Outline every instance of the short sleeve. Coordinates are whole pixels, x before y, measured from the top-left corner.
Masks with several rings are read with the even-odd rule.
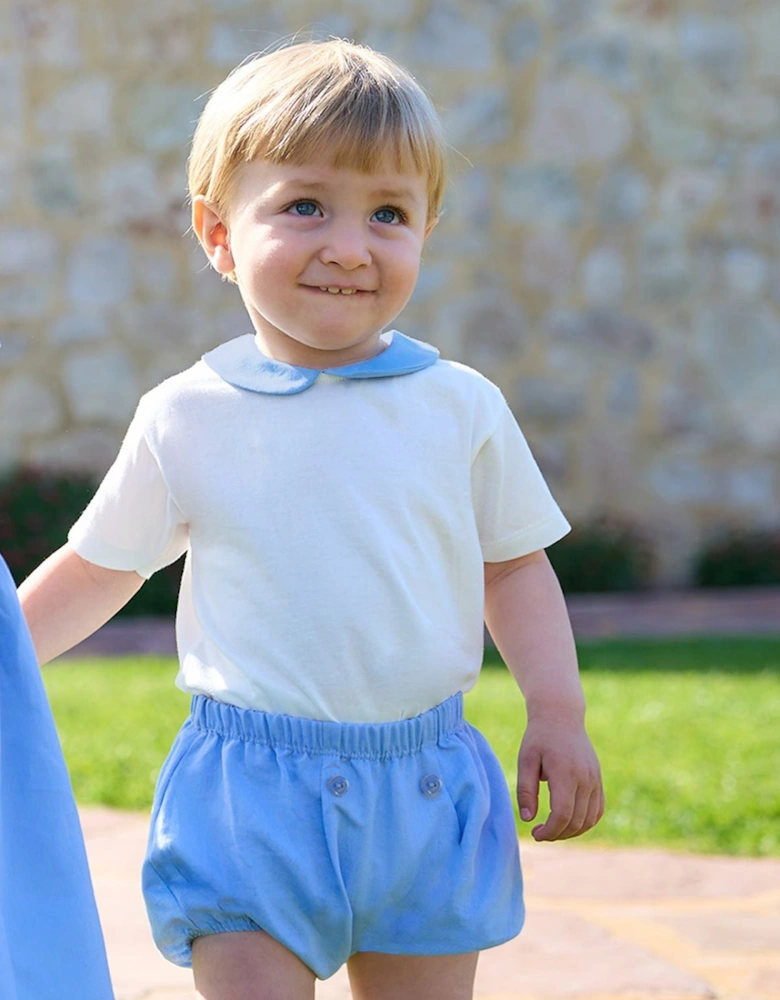
[[[77,553],[86,560],[109,569],[135,571],[145,578],[179,558],[188,548],[189,534],[185,519],[171,495],[159,464],[149,445],[145,432],[144,406],[139,405],[114,463],[107,473],[90,503],[69,532],[68,540]]]
[[[526,555],[553,544],[570,531],[570,526],[551,494],[520,428],[502,397],[495,426],[477,452],[472,465],[472,495],[484,562],[500,562]]]

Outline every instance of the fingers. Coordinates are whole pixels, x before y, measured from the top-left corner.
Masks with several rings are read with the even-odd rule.
[[[541,755],[538,751],[525,749],[521,747],[518,759],[517,798],[521,819],[526,822],[533,820],[537,816],[538,808],[539,785],[541,778]]]
[[[588,791],[581,788],[576,793],[570,815],[568,809],[561,809],[557,815],[554,808],[547,823],[551,823],[551,831],[555,831],[555,836],[549,838],[559,840],[566,839],[576,836],[584,830],[584,825],[592,796]]]
[[[580,785],[555,783],[551,780],[550,789],[551,812],[546,822],[534,828],[532,834],[537,841],[550,841],[568,839],[581,835],[595,826],[603,815],[604,809],[604,794],[600,779],[595,782],[587,782]]]
[[[518,757],[518,774],[517,795],[521,818],[528,822],[538,814],[540,781],[549,783],[550,801],[550,813],[546,820],[533,828],[532,834],[537,841],[552,841],[578,836],[596,825],[604,812],[604,797],[599,762],[583,727],[573,730],[569,726],[529,719]]]
[[[559,840],[568,839],[581,835],[594,826],[597,821],[598,805],[602,794],[595,788],[589,795],[585,792],[577,796],[575,807],[571,820],[558,837]]]
[[[569,783],[565,787],[562,782],[557,782],[550,780],[550,800],[551,810],[546,822],[535,827],[531,833],[536,841],[552,841],[561,839],[564,832],[572,825],[578,806],[577,786]],[[578,811],[582,811],[581,803]],[[580,799],[585,797],[580,793]],[[587,810],[587,801],[585,806]]]

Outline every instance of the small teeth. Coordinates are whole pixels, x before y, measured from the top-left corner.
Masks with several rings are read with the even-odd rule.
[[[328,292],[332,294],[341,294],[348,295],[353,294],[356,290],[351,288],[347,288],[343,289],[335,287],[320,286],[320,290]]]

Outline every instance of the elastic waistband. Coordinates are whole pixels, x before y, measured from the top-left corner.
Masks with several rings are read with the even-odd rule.
[[[247,709],[219,702],[202,695],[193,696],[190,721],[196,728],[246,742],[315,755],[334,755],[345,758],[381,759],[411,755],[463,726],[463,695],[459,692],[437,706],[413,718],[385,723],[342,723],[304,718]]]

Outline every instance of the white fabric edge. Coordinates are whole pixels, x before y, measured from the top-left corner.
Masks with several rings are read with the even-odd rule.
[[[139,567],[133,564],[132,554],[123,549],[117,548],[88,536],[83,536],[74,527],[68,534],[68,542],[73,550],[82,558],[87,561],[106,569],[122,571],[133,571],[147,581],[156,571],[156,567],[149,565]]]
[[[501,562],[520,557],[548,547],[561,539],[571,531],[571,526],[561,512],[557,512],[536,522],[528,527],[505,538],[482,545],[483,558],[485,562]]]

